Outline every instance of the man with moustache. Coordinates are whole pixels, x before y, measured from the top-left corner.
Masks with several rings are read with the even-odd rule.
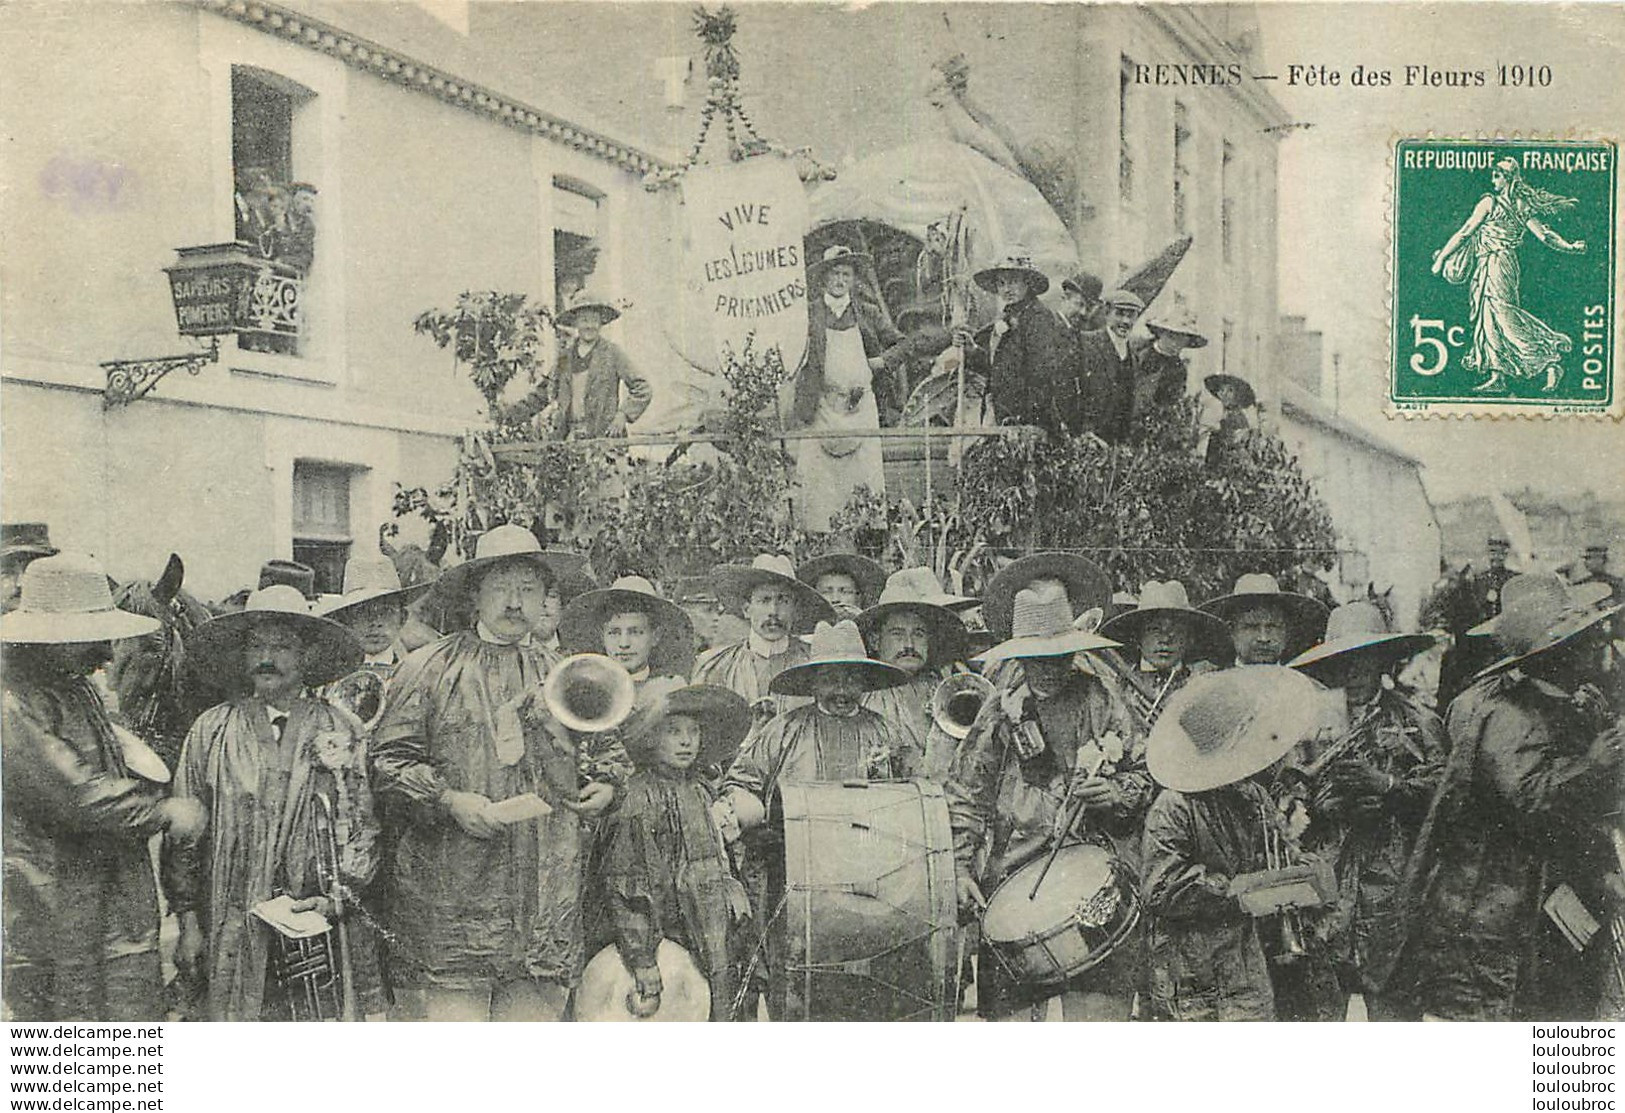
[[[200,714],[184,741],[172,795],[199,803],[209,814],[207,834],[195,847],[167,838],[163,852],[163,884],[170,906],[180,920],[176,966],[203,990],[204,1017],[211,1020],[286,1020],[300,1017],[274,930],[251,910],[283,893],[296,899],[295,910],[317,912],[333,922],[375,873],[377,832],[363,744],[354,722],[308,691],[350,673],[363,659],[360,644],[343,625],[309,614],[307,602],[293,586],[273,585],[251,593],[243,610],[214,618],[193,633],[188,648],[201,676],[219,689],[240,694]],[[325,835],[317,826],[330,813],[341,877],[326,878]],[[358,984],[358,1009],[382,1010],[379,986]]]
[[[158,620],[115,610],[105,574],[92,557],[67,553],[36,558],[22,575],[19,605],[0,618],[0,639],[6,648],[0,733],[0,769],[3,773],[4,876],[3,987],[7,1018],[13,1021],[160,1021],[164,1015],[158,936],[161,922],[147,840],[161,830],[177,842],[198,837],[205,814],[191,801],[167,798],[162,783],[170,775],[154,752],[112,723],[89,674],[112,658],[110,642],[152,634]]]
[[[1118,288],[1106,294],[1102,301],[1105,308],[1105,327],[1081,334],[1077,339],[1075,375],[1078,407],[1071,424],[1079,431],[1092,431],[1108,441],[1119,440],[1126,432],[1126,422],[1118,420],[1120,408],[1118,401],[1131,386],[1133,379],[1133,360],[1129,346],[1130,335],[1145,307],[1144,299],[1131,291]]]
[[[794,701],[772,694],[769,684],[779,673],[808,660],[807,644],[795,635],[810,632],[818,621],[835,621],[834,607],[795,576],[791,562],[783,556],[761,554],[749,565],[722,565],[712,575],[720,600],[728,610],[743,615],[750,627],[743,641],[713,649],[700,657],[695,666],[693,680],[697,684],[713,684],[733,691],[753,706],[759,721],[796,705]]]

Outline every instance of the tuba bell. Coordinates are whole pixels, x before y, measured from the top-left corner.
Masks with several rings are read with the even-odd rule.
[[[542,690],[542,699],[549,712],[563,725],[572,730],[587,733],[600,733],[616,729],[629,717],[634,705],[636,692],[634,682],[627,670],[609,657],[599,654],[584,653],[568,657],[549,671]]]
[[[979,673],[961,672],[952,675],[942,681],[934,691],[931,703],[931,716],[937,727],[950,737],[960,741],[967,737],[976,718],[987,701],[995,695],[995,685]]]

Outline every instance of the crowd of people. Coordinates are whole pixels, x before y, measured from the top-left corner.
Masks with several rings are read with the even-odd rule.
[[[1621,1015],[1622,689],[1612,641],[1622,596],[1599,548],[1579,584],[1552,573],[1485,573],[1480,624],[1465,640],[1493,648],[1447,707],[1399,675],[1437,636],[1397,631],[1374,601],[1328,607],[1260,572],[1197,607],[1179,581],[1145,582],[1127,603],[1103,570],[1074,553],[1009,558],[973,598],[948,592],[930,568],[887,569],[855,553],[721,565],[669,598],[640,576],[595,587],[580,555],[545,548],[528,528],[500,524],[433,582],[403,588],[388,557],[353,557],[341,593],[312,601],[290,562],[270,562],[245,602],[188,633],[184,668],[223,698],[195,716],[171,770],[100,679],[129,646],[163,635],[159,620],[118,609],[96,560],[52,548],[43,525],[6,527],[4,617],[4,1005],[15,1020],[202,1019],[786,1019],[787,944],[774,928],[785,857],[778,796],[787,785],[922,782],[945,798],[962,942],[950,978],[986,1020],[1038,1019],[1058,1000],[1066,1020],[1345,1019],[1357,994],[1369,1019],[1580,1019]],[[1061,850],[1075,846],[1109,863],[1111,882],[1067,912],[1088,955],[1036,976],[985,911],[1041,864],[1033,897]],[[968,713],[945,702],[946,691],[976,695]]]

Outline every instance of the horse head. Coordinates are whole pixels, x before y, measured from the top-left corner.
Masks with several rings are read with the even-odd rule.
[[[203,603],[183,590],[184,564],[179,556],[171,553],[160,577],[154,581],[136,580],[120,586],[115,593],[115,604],[119,609],[158,620],[160,627],[154,634],[115,643],[113,660],[107,674],[122,718],[172,763],[178,754],[181,741],[206,696],[192,689],[185,667],[185,641],[190,632],[213,615]]]

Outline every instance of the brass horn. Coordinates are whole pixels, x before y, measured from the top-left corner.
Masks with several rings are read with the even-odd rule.
[[[932,719],[943,732],[957,740],[966,738],[976,718],[987,701],[994,696],[996,690],[993,683],[978,673],[963,672],[953,674],[941,682],[934,691],[931,704]]]
[[[568,657],[550,670],[544,683],[542,697],[549,712],[568,729],[588,733],[600,733],[615,729],[629,717],[635,703],[635,684],[629,672],[609,657],[599,654],[582,653]]]

